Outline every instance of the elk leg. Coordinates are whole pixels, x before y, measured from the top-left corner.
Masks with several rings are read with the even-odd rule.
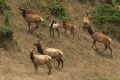
[[[36,23],[36,28],[39,28],[39,23]]]
[[[51,29],[50,27],[50,37],[51,35],[52,27]]]
[[[48,75],[51,74],[51,69],[52,67],[50,61],[46,63],[47,66],[49,70],[48,73]]]
[[[60,60],[58,59],[56,59],[58,63],[57,69],[58,68],[60,64]]]
[[[58,37],[60,37],[59,31],[58,27],[56,30],[58,33]]]
[[[63,62],[64,62],[60,57],[59,61],[60,60],[62,64],[62,69],[63,67]]]
[[[93,45],[96,45],[96,40],[93,40],[93,43],[91,48],[93,48]]]
[[[36,64],[34,64],[35,72],[36,73],[38,68]]]
[[[111,57],[112,55],[112,49],[109,44],[108,48],[109,48],[111,52]]]
[[[28,23],[28,27],[30,31],[30,23]]]
[[[54,28],[53,30],[53,37],[54,35]]]
[[[72,34],[73,32],[74,31],[70,30],[71,32],[68,36]]]
[[[66,30],[65,28],[64,34],[66,34]]]
[[[74,38],[74,30],[73,32],[73,40]]]
[[[64,34],[66,34],[66,38],[67,36],[66,28]]]
[[[103,52],[107,49],[107,45],[105,44],[104,43],[105,49],[101,52]]]

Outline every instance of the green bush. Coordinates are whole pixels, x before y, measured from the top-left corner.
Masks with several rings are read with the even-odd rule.
[[[40,3],[40,4],[43,9],[47,9],[48,7],[48,5],[45,0],[41,0]]]
[[[84,3],[88,3],[89,2],[94,3],[96,1],[94,0],[78,0],[79,2]]]
[[[40,26],[42,27],[46,27],[46,21],[44,20],[45,21],[41,21]]]
[[[102,30],[102,33],[109,35],[110,35],[114,38],[118,39],[120,42],[120,26],[119,28],[120,22],[120,11],[111,6],[112,5],[107,4],[103,4],[98,6],[97,6],[94,12],[93,12],[91,20],[93,20],[93,22],[97,27],[101,32]]]
[[[111,23],[119,23],[120,21],[120,11],[111,6],[112,5],[107,4],[103,4],[103,5],[98,6],[95,11],[94,10],[92,17],[93,15],[92,19],[93,17],[93,22],[97,24],[98,25],[100,25],[106,22]]]
[[[5,10],[9,10],[10,8],[11,7],[7,4],[6,4],[4,0],[0,0],[0,11],[3,12]]]
[[[116,0],[116,3],[120,5],[120,0]]]
[[[63,5],[61,5],[63,4],[59,2],[55,2],[55,4],[54,2],[50,8],[50,12],[51,10],[52,15],[59,17],[65,16],[65,10]]]
[[[1,26],[0,24],[0,38],[1,42],[8,41],[12,41],[13,39],[13,33],[14,33],[12,29],[8,27],[4,26]]]
[[[62,21],[68,21],[68,18],[65,16],[64,16],[60,18]]]
[[[9,24],[9,20],[10,16],[9,12],[7,10],[3,12],[4,22],[5,24]]]

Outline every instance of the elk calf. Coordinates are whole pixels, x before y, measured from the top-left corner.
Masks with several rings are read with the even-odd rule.
[[[69,36],[69,35],[73,34],[73,39],[74,37],[74,32],[75,26],[71,24],[66,23],[66,21],[63,21],[63,28],[64,26],[66,36]],[[66,30],[70,30],[72,32],[68,35],[67,34]]]

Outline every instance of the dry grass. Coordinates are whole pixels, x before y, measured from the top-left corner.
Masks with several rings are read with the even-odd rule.
[[[64,29],[60,28],[61,36],[59,40],[57,37],[57,33],[55,38],[49,36],[49,28],[40,28],[37,30],[32,34],[30,34],[27,30],[28,28],[26,27],[27,25],[24,19],[18,12],[18,5],[23,1],[25,2],[26,0],[19,0],[15,3],[13,2],[17,0],[13,0],[12,4],[11,15],[12,13],[11,19],[11,23],[10,23],[15,32],[14,37],[15,35],[15,40],[19,41],[20,46],[22,49],[22,51],[17,51],[16,48],[13,50],[7,51],[3,49],[0,49],[0,80],[67,80],[116,80],[120,80],[120,56],[119,51],[120,53],[120,48],[119,43],[115,41],[112,43],[113,53],[113,58],[110,58],[110,51],[108,50],[103,53],[105,54],[101,54],[97,52],[93,49],[89,49],[92,43],[92,39],[87,32],[83,31],[81,27],[77,27],[75,31],[75,39],[72,39],[72,36],[68,37],[65,37],[64,33]],[[34,47],[36,47],[32,44],[36,42],[36,35],[43,41],[42,43],[44,47],[52,47],[61,49],[64,53],[63,59],[64,61],[64,67],[62,70],[61,65],[59,69],[56,69],[57,65],[57,64],[56,60],[52,59],[52,66],[53,66],[51,75],[47,76],[47,67],[43,66],[40,66],[36,75],[34,72],[34,68],[29,58],[29,49]],[[73,20],[74,20],[75,15],[80,17],[80,21],[81,19],[84,14],[83,10],[86,10],[85,6],[90,6],[88,5],[81,5],[78,3],[70,3],[66,5],[65,4],[66,9]],[[97,43],[98,47],[100,50],[104,49],[104,48],[103,44]],[[74,22],[77,26],[82,24],[80,22],[78,25],[77,21],[75,22]],[[77,7],[78,13],[73,9]],[[68,3],[66,1],[64,4]],[[75,4],[77,5],[72,5]]]

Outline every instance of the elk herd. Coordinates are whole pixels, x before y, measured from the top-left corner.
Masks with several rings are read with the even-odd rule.
[[[35,74],[37,71],[38,65],[45,65],[43,64],[47,65],[48,69],[49,69],[48,74],[48,75],[51,74],[51,67],[52,69],[51,60],[53,58],[55,58],[58,64],[57,69],[61,63],[62,65],[62,69],[64,65],[64,62],[62,58],[63,52],[61,50],[54,48],[49,48],[43,49],[43,47],[40,40],[37,40],[39,41],[34,44],[36,46],[38,53],[41,53],[38,55],[34,55],[33,52],[35,49],[36,48],[30,49],[30,58],[33,64],[35,69]],[[83,29],[87,30],[91,37],[92,37],[93,41],[91,48],[92,47],[93,49],[94,44],[96,48],[96,42],[99,42],[104,44],[105,48],[102,52],[103,52],[108,48],[109,48],[111,52],[111,57],[112,55],[112,49],[110,45],[112,40],[107,36],[99,32],[96,32],[92,30],[91,25],[89,21],[88,15],[90,14],[87,12],[86,12],[84,17],[83,18]],[[28,13],[26,12],[26,8],[19,8],[19,9],[22,13],[22,15],[25,19],[28,24],[28,27],[29,31],[34,31],[39,28],[39,23],[45,20],[39,15],[37,15],[33,13]],[[65,35],[68,36],[72,34],[74,39],[75,25],[71,24],[66,21],[62,21],[62,27],[63,25]],[[54,36],[54,32],[56,31],[58,35],[59,39],[60,37],[60,32],[59,28],[60,24],[54,19],[53,19],[50,24],[49,27],[50,32],[50,36]],[[36,27],[31,29],[30,27],[31,23],[35,23],[36,25]],[[68,35],[66,31],[68,30],[72,33],[69,34]]]

